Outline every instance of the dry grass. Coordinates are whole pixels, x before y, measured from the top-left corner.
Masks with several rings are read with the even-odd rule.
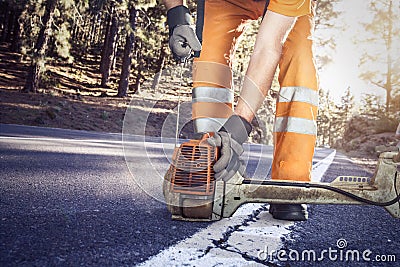
[[[35,94],[22,92],[30,62],[20,60],[22,55],[10,53],[5,45],[0,45],[0,123],[15,124],[85,130],[111,132],[121,132],[125,114],[128,109],[137,115],[137,121],[145,121],[146,127],[146,135],[159,136],[163,122],[168,115],[174,112],[178,96],[176,88],[179,81],[174,78],[167,77],[156,91],[149,89],[152,81],[146,81],[142,86],[142,93],[138,95],[130,93],[128,97],[121,98],[117,97],[117,83],[113,82],[106,88],[100,87],[101,76],[98,69],[99,63],[93,58],[87,58],[71,65],[58,60],[49,61],[46,70],[39,92]],[[190,87],[188,85],[180,97],[185,100],[189,100]],[[110,79],[115,82],[119,75],[115,71]]]

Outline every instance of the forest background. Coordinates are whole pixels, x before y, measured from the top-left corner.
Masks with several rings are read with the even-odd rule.
[[[158,1],[94,0],[0,0],[0,123],[6,123],[113,132],[121,132],[125,113],[129,105],[144,109],[145,101],[157,99],[157,109],[153,109],[147,134],[159,135],[159,126],[168,115],[175,110],[179,96],[190,100],[190,79],[186,79],[180,91],[175,72],[169,70],[177,67],[168,49],[168,34],[166,24],[165,7]],[[321,81],[319,112],[317,120],[318,128],[318,146],[333,147],[347,152],[350,156],[375,157],[378,152],[395,146],[398,141],[394,133],[399,123],[400,113],[400,0],[368,0],[368,15],[363,21],[348,23],[343,17],[342,0],[318,0],[315,39],[317,67],[321,72],[336,62],[335,51],[343,30],[357,23],[363,34],[355,33],[352,39],[352,49],[361,55],[357,62],[359,71],[357,77],[365,82],[365,93],[355,98],[353,89],[346,80],[336,77],[331,77],[346,88],[338,99],[335,95],[335,88],[330,88],[329,81]],[[251,138],[253,142],[271,144],[273,117],[279,85],[275,79],[272,89],[254,122],[255,130]],[[234,70],[238,77],[245,74],[260,20],[250,22],[237,47]],[[197,12],[193,0],[189,5],[194,18]]]

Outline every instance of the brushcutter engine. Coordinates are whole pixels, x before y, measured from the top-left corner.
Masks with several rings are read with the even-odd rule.
[[[215,180],[213,166],[217,160],[218,154],[218,149],[208,144],[207,139],[213,135],[208,133],[202,135],[201,139],[193,139],[183,143],[178,147],[175,148],[172,159],[172,162],[165,178],[163,187],[164,195],[167,201],[168,208],[172,214],[181,214],[187,218],[204,219],[209,219],[214,197],[215,187]]]

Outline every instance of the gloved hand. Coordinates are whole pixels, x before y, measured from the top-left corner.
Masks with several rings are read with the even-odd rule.
[[[175,7],[168,10],[167,15],[167,21],[169,28],[169,45],[175,59],[180,60],[191,57],[191,51],[196,51],[196,52],[201,50],[201,45],[199,41],[193,28],[191,27],[190,22],[191,20],[190,13],[187,7],[181,5]]]
[[[243,151],[243,144],[247,139],[252,129],[251,124],[241,117],[237,115],[232,115],[219,131],[215,133],[213,137],[207,139],[209,144],[216,147],[220,147],[220,157],[214,165],[215,177],[216,180],[221,180],[226,181],[233,177],[238,170],[241,175],[244,175],[245,169],[245,165],[239,158]]]

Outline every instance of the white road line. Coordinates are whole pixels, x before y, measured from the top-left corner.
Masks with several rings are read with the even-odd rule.
[[[214,223],[190,237],[162,251],[138,266],[251,266],[263,266],[262,261],[266,257],[262,253],[267,250],[270,252],[279,249],[282,245],[282,237],[290,233],[289,227],[295,224],[291,222],[282,221],[273,219],[267,210],[267,205],[255,204],[245,204],[230,218],[225,218]],[[336,151],[333,151],[331,154],[316,164],[313,168],[312,175],[313,181],[320,181],[335,157]]]
[[[325,158],[322,160],[313,165],[312,170],[312,180],[313,182],[317,182],[321,181],[322,178],[325,173],[329,167],[332,163],[336,155],[336,150],[333,150],[333,152]]]
[[[57,138],[51,138],[31,137],[14,137],[4,136],[0,136],[0,140],[2,139],[9,140],[13,140],[32,141],[56,141],[75,142],[83,142],[100,143],[105,143],[103,142],[111,143],[115,143],[120,144],[123,142],[120,140],[108,140],[88,139],[77,139]]]
[[[137,136],[127,137],[129,138],[138,139],[130,141],[125,140],[121,140],[99,139],[83,139],[65,138],[49,137],[51,138],[43,137],[24,137],[4,136],[0,136],[0,141],[1,139],[8,140],[33,141],[48,141],[52,142],[57,141],[62,141],[74,143],[84,142],[93,143],[106,143],[125,144],[129,144],[146,143],[146,145],[153,144],[153,143],[157,144],[161,144],[167,145],[174,144],[175,139],[169,138],[163,138],[161,143],[155,137],[153,141],[150,137],[148,140],[141,136]]]
[[[285,235],[290,233],[289,227],[295,223],[276,220],[267,212],[267,205],[257,204],[248,204],[243,206],[230,218],[226,218],[212,224],[194,235],[163,251],[141,264],[141,266],[180,266],[184,265],[197,266],[214,266],[218,265],[229,266],[254,266],[261,265],[259,262],[259,253],[268,249],[268,251],[280,249],[281,244],[281,238]],[[121,140],[72,139],[58,138],[15,137],[0,136],[0,140],[41,141],[59,141],[75,143],[83,142],[98,143],[109,143],[122,144]],[[329,167],[335,157],[336,151],[333,152],[313,166],[312,177],[312,181],[319,181]],[[131,143],[143,142],[145,140],[139,140]]]

